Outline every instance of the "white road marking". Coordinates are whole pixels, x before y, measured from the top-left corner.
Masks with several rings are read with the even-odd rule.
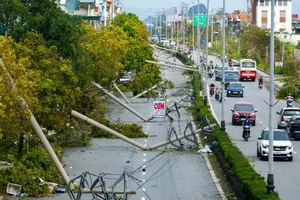
[[[142,175],[145,175],[146,173],[147,172],[142,172]]]
[[[143,159],[143,162],[146,162],[146,159]]]
[[[143,156],[146,156],[146,154],[143,154]]]
[[[144,168],[147,166],[145,165],[141,166]]]
[[[147,145],[148,144],[144,144],[145,148]]]
[[[145,197],[141,197],[141,200],[146,200]]]
[[[150,133],[146,132],[144,133],[147,135]]]
[[[144,188],[141,189],[144,191],[146,191],[146,189]]]
[[[147,142],[147,140],[144,140],[144,142]]]

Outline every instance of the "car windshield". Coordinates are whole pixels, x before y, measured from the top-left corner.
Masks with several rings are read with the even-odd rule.
[[[231,88],[242,88],[242,85],[239,83],[230,83],[229,86]]]
[[[274,136],[274,140],[278,140],[283,141],[290,140],[287,133],[283,131],[273,131]],[[263,140],[269,140],[269,133],[267,130],[264,134]]]
[[[254,109],[253,105],[245,105],[239,104],[235,106],[235,110],[238,111],[254,111]]]
[[[243,62],[242,64],[242,68],[255,68],[255,63],[253,62]]]
[[[299,115],[300,114],[300,110],[285,110],[283,114],[284,116],[288,116]]]
[[[226,75],[225,77],[226,81],[227,79],[230,80],[228,79],[233,80],[238,79],[238,76],[236,75]]]

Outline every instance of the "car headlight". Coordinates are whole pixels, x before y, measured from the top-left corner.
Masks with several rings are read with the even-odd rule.
[[[256,114],[255,113],[251,113],[250,116],[252,118],[256,117]]]
[[[231,93],[231,91],[228,91],[228,93]]]
[[[291,143],[289,146],[288,144],[288,148],[291,149],[293,149],[291,148],[293,147]]]
[[[243,91],[240,91],[240,93],[243,93]]]
[[[267,148],[269,145],[263,143],[263,145],[262,143],[263,148]]]

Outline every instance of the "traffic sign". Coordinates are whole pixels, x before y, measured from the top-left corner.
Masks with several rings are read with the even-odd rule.
[[[206,26],[207,16],[207,14],[205,13],[200,13],[202,14],[197,14],[193,15],[193,26]]]
[[[154,111],[153,116],[155,118],[164,118],[165,116],[165,101],[164,99],[160,99],[158,100],[154,100],[153,109],[153,113]]]
[[[201,44],[205,44],[205,39],[201,39],[200,43],[201,41]]]

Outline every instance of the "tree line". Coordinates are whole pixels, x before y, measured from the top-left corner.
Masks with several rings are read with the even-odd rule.
[[[35,177],[41,177],[45,180],[62,182],[54,166],[35,135],[29,122],[30,114],[20,106],[21,102],[20,95],[24,98],[33,114],[47,135],[49,130],[54,130],[58,133],[58,139],[48,138],[59,156],[62,151],[61,140],[66,139],[64,145],[68,146],[74,135],[79,136],[79,141],[84,141],[85,134],[79,134],[83,130],[70,129],[78,123],[67,115],[67,110],[71,108],[91,117],[96,120],[104,120],[107,107],[103,99],[104,95],[90,83],[94,81],[109,90],[113,90],[113,83],[124,75],[125,71],[136,70],[136,75],[132,84],[127,86],[133,94],[137,94],[162,81],[158,65],[147,64],[144,60],[154,60],[153,53],[148,40],[148,33],[145,26],[134,13],[123,13],[115,17],[110,25],[101,30],[97,30],[91,27],[88,22],[76,16],[71,16],[62,11],[54,0],[45,0],[41,1],[31,0],[0,0],[0,24],[2,29],[0,39],[0,57],[2,61],[0,66],[0,159],[15,164],[6,170],[0,170],[0,193],[4,193],[8,182],[18,183],[24,186],[26,193],[32,196],[38,196],[47,193],[47,188],[38,185]],[[11,76],[14,82],[9,81]],[[88,145],[88,142],[80,145]],[[15,84],[16,90],[12,89]]]

